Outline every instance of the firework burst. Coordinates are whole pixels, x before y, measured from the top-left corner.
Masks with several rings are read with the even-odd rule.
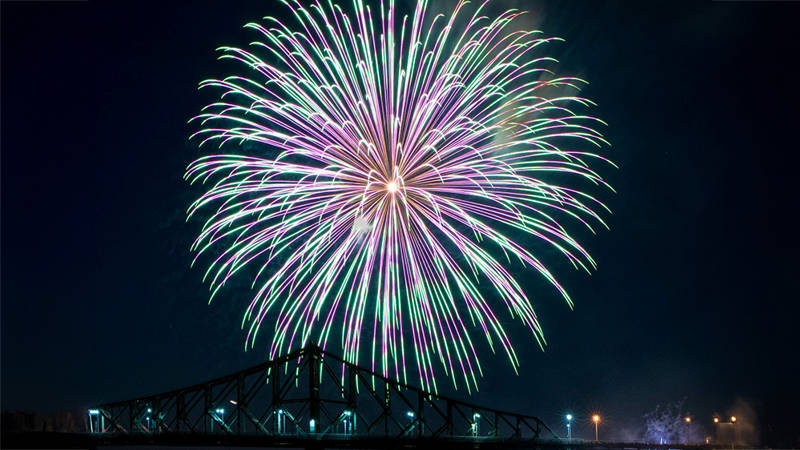
[[[476,388],[481,371],[475,336],[495,350],[502,349],[516,369],[519,363],[500,316],[510,314],[530,329],[541,347],[545,342],[530,299],[508,268],[515,264],[536,270],[572,305],[566,291],[530,248],[536,239],[557,250],[577,268],[591,270],[596,263],[560,222],[566,221],[592,229],[592,222],[600,224],[603,204],[575,185],[608,185],[589,165],[608,161],[594,151],[606,142],[592,126],[600,120],[574,112],[593,103],[577,95],[581,79],[555,77],[545,68],[554,60],[539,54],[551,39],[515,26],[522,12],[510,10],[488,19],[485,3],[467,10],[461,1],[450,15],[429,15],[425,0],[401,18],[393,1],[370,6],[358,0],[347,10],[332,2],[307,4],[285,0],[293,17],[291,26],[273,17],[245,25],[261,37],[247,49],[223,46],[221,58],[238,61],[248,75],[202,81],[201,86],[221,90],[221,97],[194,119],[203,125],[195,135],[203,143],[249,143],[248,156],[227,153],[200,157],[187,168],[186,179],[208,186],[203,195],[189,207],[189,214],[207,218],[193,247],[197,257],[210,254],[206,275],[214,296],[240,269],[252,267],[254,296],[243,318],[248,347],[265,327],[272,336],[270,357],[314,341],[323,347],[338,339],[347,360],[368,359],[376,371],[406,381],[411,371],[424,388],[436,389],[435,371],[442,370],[454,383]]]

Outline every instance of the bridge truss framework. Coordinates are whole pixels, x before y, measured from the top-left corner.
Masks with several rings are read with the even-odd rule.
[[[89,430],[96,435],[126,437],[136,440],[172,435],[200,435],[245,441],[258,436],[287,439],[318,440],[369,440],[374,439],[433,440],[528,440],[557,439],[556,435],[537,417],[501,411],[468,403],[429,392],[395,381],[353,364],[313,344],[282,357],[230,375],[192,386],[146,397],[104,404],[89,411]]]
[[[716,448],[709,445],[598,442],[561,439],[537,417],[484,407],[432,393],[382,376],[370,370],[352,364],[312,344],[287,355],[242,371],[199,384],[159,394],[123,401],[103,404],[89,410],[89,434],[56,436],[51,433],[34,436],[16,436],[17,447],[48,447],[48,442],[57,442],[60,448],[80,448],[121,445],[341,448],[434,448],[445,449],[482,448],[591,449],[610,450],[621,449],[700,450]]]

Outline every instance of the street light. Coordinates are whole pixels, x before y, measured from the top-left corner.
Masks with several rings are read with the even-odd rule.
[[[567,435],[567,439],[571,439],[571,422],[573,419],[573,415],[568,413],[565,417],[566,421]]]
[[[687,416],[688,417],[684,417],[686,418],[684,419],[686,423],[691,423],[692,420],[691,417]]]
[[[282,409],[278,409],[277,412],[277,430],[279,434],[283,434],[285,431],[285,411]]]
[[[731,423],[735,423],[737,420],[738,419],[734,416],[730,416],[732,417],[730,419]]]
[[[471,426],[473,434],[473,436],[478,436],[479,432],[478,425],[479,420],[481,416],[479,413],[475,412],[473,415],[473,422]]]
[[[344,417],[342,423],[343,421],[344,434],[347,435],[352,434],[352,425],[350,419],[352,415],[352,411],[346,410],[342,413]]]
[[[213,415],[211,418],[211,422],[210,427],[212,434],[214,430],[214,422],[217,420],[224,424],[224,417],[223,417],[225,412],[224,408],[215,408],[214,412],[216,415],[216,420]],[[208,414],[211,414],[210,410]]]
[[[90,433],[100,432],[100,433],[104,432],[104,416],[101,415],[99,409],[88,409],[89,419],[89,423]]]
[[[412,411],[406,411],[406,415],[409,420],[410,420],[406,434],[409,435],[415,430],[418,424],[415,423],[415,413]],[[421,423],[418,425],[421,426]]]
[[[714,424],[719,423],[719,417],[713,417],[713,422],[716,423]]]
[[[600,417],[598,414],[594,414],[592,417],[592,421],[594,422],[595,426],[596,435],[596,439],[594,440],[598,441],[599,440],[599,436],[598,425],[600,421]]]

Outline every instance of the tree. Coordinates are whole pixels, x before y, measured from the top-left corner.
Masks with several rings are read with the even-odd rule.
[[[691,415],[683,410],[684,399],[673,404],[664,406],[659,405],[652,411],[644,416],[646,423],[646,427],[645,436],[647,441],[661,443],[678,443],[685,444],[702,442],[702,433],[699,425],[691,421]]]

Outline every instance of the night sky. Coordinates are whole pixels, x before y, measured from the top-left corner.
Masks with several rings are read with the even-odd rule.
[[[576,303],[574,312],[545,284],[527,283],[549,343],[542,353],[520,323],[509,327],[523,364],[517,377],[503,355],[492,355],[481,342],[482,360],[488,371],[473,402],[538,415],[560,432],[564,411],[577,414],[576,436],[590,436],[589,413],[599,411],[605,438],[626,439],[641,428],[642,415],[657,406],[684,400],[690,414],[710,424],[712,414],[756,412],[763,443],[800,446],[797,263],[798,175],[798,74],[800,2],[517,2],[498,2],[532,11],[530,18],[544,33],[567,39],[547,51],[559,59],[558,74],[582,76],[591,83],[582,93],[599,104],[592,112],[610,124],[603,132],[612,144],[608,154],[621,168],[602,170],[618,192],[603,194],[614,214],[608,218],[611,230],[582,238],[600,266],[592,276],[576,271],[559,259],[547,261]],[[199,225],[185,222],[185,207],[200,193],[181,180],[186,165],[199,154],[187,122],[215,93],[196,91],[201,79],[227,75],[214,50],[219,45],[245,45],[254,37],[240,26],[282,8],[273,1],[176,3],[2,2],[2,409],[39,411],[70,410],[184,386],[238,370],[264,360],[262,351],[244,352],[240,318],[252,293],[245,288],[229,288],[210,306],[199,268],[191,271],[189,247]]]

